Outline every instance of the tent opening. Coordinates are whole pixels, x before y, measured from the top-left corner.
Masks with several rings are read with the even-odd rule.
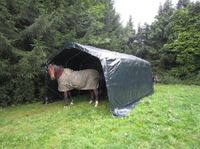
[[[57,65],[61,65],[66,68],[69,68],[76,71],[86,69],[96,69],[100,74],[100,86],[99,90],[100,94],[100,100],[105,99],[104,97],[107,97],[107,91],[106,86],[105,79],[102,67],[99,59],[87,53],[82,51],[75,48],[70,48],[72,49],[66,49],[62,50],[59,54],[55,56],[53,60],[49,62]],[[62,99],[63,97],[62,93],[61,93],[56,89],[58,88],[57,81],[51,81],[48,75],[47,80],[48,79],[47,84],[48,87],[47,92],[48,96],[51,96],[47,98],[49,98],[53,100],[57,98],[58,99]],[[87,91],[83,91],[73,90],[71,92],[72,96],[80,95],[85,94],[91,94]]]

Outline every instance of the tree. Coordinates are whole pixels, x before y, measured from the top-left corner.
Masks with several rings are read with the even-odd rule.
[[[119,31],[122,31],[123,29],[119,21],[119,15],[116,14],[112,0],[102,0],[98,1],[90,0],[61,0],[57,1],[53,0],[40,1],[34,0],[1,0],[0,3],[0,68],[2,72],[0,75],[0,80],[3,82],[0,85],[0,105],[6,106],[8,105],[20,103],[31,102],[42,96],[44,88],[43,79],[44,75],[43,68],[45,61],[50,54],[57,51],[64,44],[70,41],[79,42],[105,48],[118,49],[121,45]]]
[[[157,49],[161,49],[163,45],[167,42],[170,33],[169,31],[170,21],[169,21],[171,16],[173,15],[174,9],[171,1],[170,0],[166,0],[163,6],[162,7],[160,6],[159,12],[157,16],[155,18],[157,19],[152,23],[151,28],[151,40],[154,41],[155,41],[154,48]]]
[[[197,3],[194,3],[186,9],[187,8],[178,9],[174,15],[173,16],[171,22],[172,20],[174,24],[173,29],[173,31],[176,31],[177,37],[172,41],[164,45],[165,51],[165,55],[167,56],[172,53],[173,53],[174,57],[174,64],[176,65],[173,65],[172,70],[173,75],[174,75],[180,78],[186,78],[192,75],[197,75],[199,70],[200,70],[200,59],[199,61],[200,53],[200,48],[199,44],[200,40],[200,30],[199,26],[200,12],[200,2],[195,2]]]
[[[121,35],[120,35],[121,37],[117,38],[121,40],[117,42],[121,43],[121,47],[120,45],[121,51],[119,52],[123,52],[127,53],[132,54],[135,52],[134,44],[135,36],[136,31],[135,31],[132,19],[131,15],[129,18],[129,20],[123,30],[120,31],[122,32],[119,31]]]
[[[179,0],[177,4],[177,9],[187,8],[185,7],[189,6],[187,5],[191,3],[190,0]]]

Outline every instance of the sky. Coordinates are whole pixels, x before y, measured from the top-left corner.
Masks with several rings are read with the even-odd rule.
[[[157,14],[159,7],[160,3],[161,4],[163,5],[166,0],[114,0],[114,6],[116,11],[120,16],[122,24],[125,25],[129,19],[130,16],[132,16],[132,20],[134,24],[134,28],[136,29],[139,23],[142,25],[146,22],[146,23],[151,24],[154,20],[154,18]],[[174,6],[177,4],[178,0],[172,0],[172,2]]]

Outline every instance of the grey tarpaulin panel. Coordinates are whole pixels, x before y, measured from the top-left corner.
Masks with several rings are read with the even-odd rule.
[[[126,116],[135,105],[140,99],[153,93],[153,87],[152,74],[151,70],[150,63],[140,58],[130,55],[93,47],[91,46],[82,45],[77,43],[70,43],[65,46],[54,56],[49,60],[49,63],[53,62],[59,64],[66,66],[71,59],[76,58],[77,60],[71,63],[82,63],[87,60],[90,63],[94,63],[92,61],[98,59],[103,71],[103,73],[105,80],[107,91],[109,101],[112,113],[117,116]],[[70,65],[75,67],[76,64],[71,64]],[[98,66],[97,60],[96,63]]]

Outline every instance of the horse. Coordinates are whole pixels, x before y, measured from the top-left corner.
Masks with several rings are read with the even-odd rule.
[[[74,89],[83,90],[90,90],[91,92],[91,99],[89,102],[91,105],[95,99],[95,107],[99,106],[98,105],[98,97],[99,92],[98,92],[100,76],[98,71],[94,69],[87,69],[76,71],[73,70],[68,68],[64,68],[63,66],[58,66],[53,64],[49,64],[48,67],[48,73],[50,76],[51,80],[57,80],[58,84],[58,91],[63,92],[64,92],[64,102],[65,106],[68,106],[69,104],[73,104],[73,100],[71,100],[71,96],[70,91]]]

